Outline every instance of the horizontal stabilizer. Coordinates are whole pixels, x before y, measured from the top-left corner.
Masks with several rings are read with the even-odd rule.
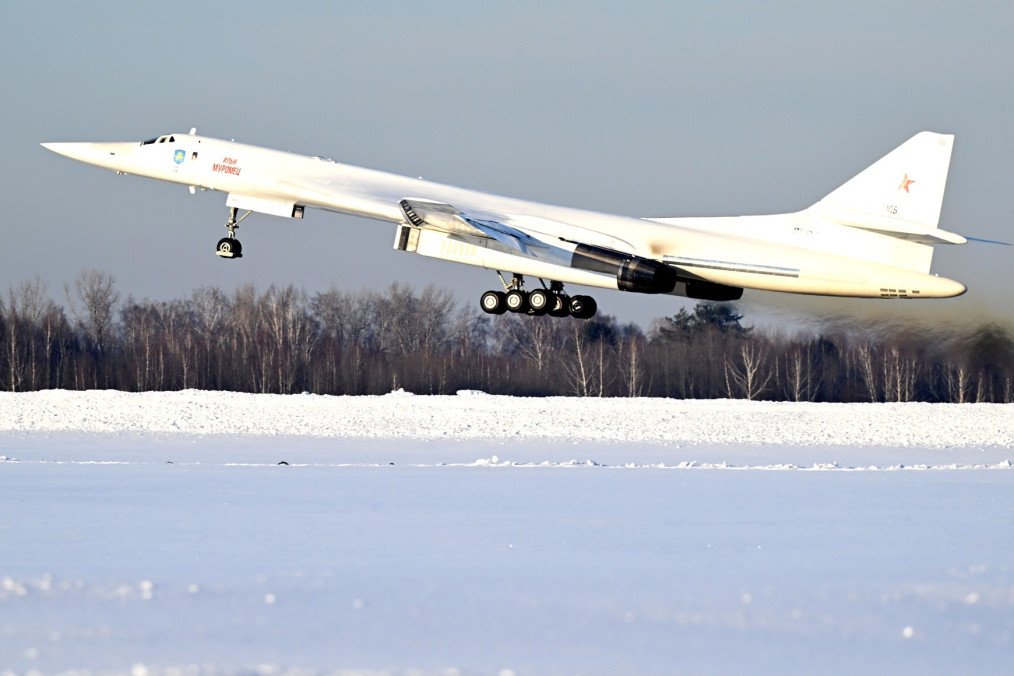
[[[838,223],[861,229],[872,231],[899,239],[917,243],[930,245],[939,244],[963,244],[967,241],[966,237],[937,228],[930,228],[916,224],[899,221],[884,221],[868,220],[864,222],[852,222],[842,219],[837,219]]]
[[[969,241],[981,243],[994,244],[1006,246],[1011,246],[1011,243],[1001,241],[979,238],[969,236],[965,236],[965,240]]]

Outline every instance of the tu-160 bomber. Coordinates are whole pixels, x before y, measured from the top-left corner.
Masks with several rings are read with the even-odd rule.
[[[719,301],[739,300],[745,288],[790,293],[877,298],[943,298],[965,293],[963,283],[929,273],[934,244],[964,244],[967,239],[938,227],[954,136],[922,131],[807,209],[779,215],[691,218],[636,218],[525,201],[339,163],[323,157],[311,157],[198,135],[195,128],[188,133],[169,133],[139,142],[100,142],[42,143],[50,151],[115,171],[187,185],[192,193],[206,189],[227,193],[227,235],[218,242],[216,253],[226,259],[239,259],[243,252],[235,230],[253,212],[301,219],[309,207],[370,218],[395,224],[395,249],[497,271],[503,288],[482,293],[480,305],[487,314],[510,312],[588,318],[596,313],[596,301],[588,295],[567,295],[564,284]]]

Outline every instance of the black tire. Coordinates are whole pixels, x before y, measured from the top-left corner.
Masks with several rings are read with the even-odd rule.
[[[238,258],[242,256],[242,246],[239,240],[227,237],[220,239],[216,247],[216,253],[220,256],[226,258]]]
[[[588,319],[594,316],[597,310],[597,304],[591,296],[578,295],[572,297],[570,301],[570,315],[579,319]]]
[[[556,301],[554,294],[544,289],[535,289],[528,294],[528,302],[531,313],[536,316],[546,315],[554,305]]]
[[[565,294],[559,293],[554,294],[554,306],[549,310],[548,314],[553,317],[566,317],[570,315],[570,297]]]
[[[506,305],[508,310],[512,312],[521,313],[528,312],[529,308],[528,301],[528,294],[522,290],[515,289],[506,294]]]
[[[506,293],[491,290],[484,293],[481,297],[480,302],[480,306],[483,311],[489,314],[498,315],[504,314],[507,310],[506,299]]]

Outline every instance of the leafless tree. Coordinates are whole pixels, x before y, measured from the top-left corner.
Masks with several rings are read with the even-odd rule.
[[[943,365],[945,387],[946,385],[946,400],[956,403],[965,403],[969,401],[973,382],[973,374],[967,363],[963,361],[949,361]]]
[[[581,321],[571,321],[571,335],[572,341],[570,345],[569,358],[563,360],[563,370],[570,384],[571,393],[584,397],[590,396],[594,379],[592,371],[592,361],[589,346]]]
[[[10,390],[15,391],[24,387],[31,390],[39,389],[42,366],[38,353],[39,346],[33,335],[45,315],[51,311],[52,304],[47,297],[46,285],[38,276],[30,281],[23,282],[8,290],[6,302],[0,297],[0,314],[5,316],[5,325],[7,336],[8,377]]]
[[[890,348],[881,352],[881,381],[884,385],[885,399],[896,402],[904,402],[911,401],[914,396],[917,368],[917,364],[911,356],[904,354],[898,346],[891,346]]]
[[[622,378],[624,394],[628,397],[640,397],[645,391],[645,369],[643,362],[642,355],[645,348],[645,341],[643,336],[631,336],[618,345],[618,365]]]
[[[725,373],[727,393],[730,398],[741,396],[749,400],[757,399],[766,389],[772,378],[772,372],[767,363],[769,352],[768,347],[752,339],[742,339],[733,357],[725,360]]]
[[[499,323],[499,327],[504,330],[505,336],[520,356],[531,365],[537,373],[548,377],[551,365],[558,357],[558,353],[567,341],[566,322],[560,322],[559,319],[546,316],[532,317],[510,314],[504,316]]]
[[[808,341],[801,344],[797,343],[788,345],[783,349],[784,357],[782,361],[784,365],[784,390],[786,398],[797,402],[814,400],[818,385],[814,365],[813,344]]]
[[[877,372],[875,361],[875,353],[873,345],[868,342],[864,341],[855,346],[855,354],[863,382],[866,388],[867,401],[872,402],[880,401]]]
[[[84,327],[99,357],[104,354],[114,328],[114,310],[120,296],[115,288],[115,280],[110,274],[95,270],[83,270],[75,281],[72,308],[74,315]]]
[[[201,353],[197,358],[202,387],[219,388],[223,378],[223,367],[225,347],[225,330],[231,307],[229,299],[220,289],[211,287],[201,287],[191,295],[190,306],[194,319],[194,329],[201,341]]]

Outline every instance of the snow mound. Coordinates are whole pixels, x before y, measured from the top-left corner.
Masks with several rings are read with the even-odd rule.
[[[0,432],[134,432],[139,433],[273,435],[370,439],[490,439],[662,443],[694,446],[706,444],[950,448],[1014,448],[1014,404],[829,404],[711,400],[552,398],[519,398],[464,391],[449,396],[417,396],[400,390],[381,396],[296,396],[198,391],[151,393],[52,391],[0,394]]]

